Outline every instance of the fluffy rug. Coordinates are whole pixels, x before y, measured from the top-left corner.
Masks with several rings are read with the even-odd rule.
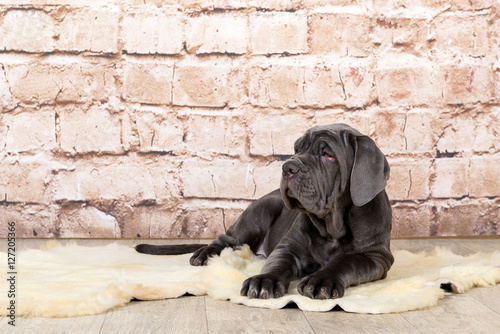
[[[74,244],[63,246],[54,244],[43,250],[26,250],[18,252],[16,299],[17,316],[48,317],[63,317],[99,314],[124,305],[134,298],[142,300],[154,300],[179,297],[187,293],[195,295],[208,295],[214,298],[255,307],[272,308],[281,308],[293,301],[301,310],[314,311],[327,311],[339,305],[344,311],[362,313],[386,313],[413,310],[434,306],[446,293],[440,287],[443,283],[455,293],[462,293],[475,286],[489,286],[500,282],[500,252],[487,254],[481,253],[465,257],[457,255],[445,249],[437,249],[430,253],[415,254],[405,251],[394,251],[395,263],[386,279],[349,288],[342,299],[319,301],[300,296],[296,290],[297,282],[292,283],[289,294],[279,299],[260,300],[243,297],[239,295],[242,282],[251,275],[258,274],[264,262],[256,257],[246,246],[236,251],[225,249],[220,257],[214,257],[207,267],[191,267],[188,261],[190,255],[170,256],[153,256],[136,253],[133,248],[112,244],[102,247],[85,247]],[[0,293],[0,314],[5,316],[9,300],[6,293]],[[4,279],[0,281],[0,291],[8,291],[8,282]],[[1,253],[0,258],[7,259],[7,254]]]

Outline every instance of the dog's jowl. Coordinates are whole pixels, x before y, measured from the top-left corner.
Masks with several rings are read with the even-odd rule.
[[[386,183],[389,177],[389,168],[386,158],[371,138],[344,124],[335,124],[327,126],[317,126],[310,129],[295,142],[295,154],[283,164],[281,184],[279,189],[253,202],[230,228],[209,245],[188,245],[166,246],[140,245],[135,248],[140,252],[151,254],[176,254],[195,251],[190,261],[194,266],[205,265],[210,256],[218,255],[226,247],[237,247],[247,243],[256,254],[259,249],[267,258],[261,273],[246,280],[243,284],[241,294],[253,298],[279,298],[285,294],[292,279],[301,279],[298,289],[300,294],[316,299],[338,298],[343,297],[346,287],[384,278],[394,261],[390,248],[390,237],[392,216],[390,203],[385,191]]]

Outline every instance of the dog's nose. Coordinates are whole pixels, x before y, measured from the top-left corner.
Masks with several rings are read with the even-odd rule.
[[[301,170],[299,166],[297,166],[294,162],[290,161],[289,161],[285,163],[284,163],[282,167],[283,173],[283,177],[286,178],[291,178],[295,175]]]

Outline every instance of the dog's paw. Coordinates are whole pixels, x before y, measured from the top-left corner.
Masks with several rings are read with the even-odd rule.
[[[209,258],[216,255],[220,255],[222,249],[219,249],[221,248],[210,245],[209,245],[202,247],[196,251],[194,253],[190,259],[190,264],[194,266],[202,266],[207,264]]]
[[[288,283],[285,282],[282,277],[278,275],[268,274],[262,274],[251,277],[244,281],[240,294],[243,296],[247,296],[250,298],[258,298],[262,299],[275,298],[279,298],[283,296],[287,293]]]
[[[308,276],[303,279],[299,284],[297,288],[298,292],[302,295],[306,296],[313,299],[332,299],[339,298],[343,297],[345,290],[345,286],[338,280],[330,277],[326,277],[326,275],[321,275],[321,273],[317,273]]]

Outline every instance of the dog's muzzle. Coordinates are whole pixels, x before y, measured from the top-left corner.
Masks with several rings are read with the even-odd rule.
[[[282,169],[282,177],[285,179],[289,180],[298,175],[299,171],[300,173],[302,169],[298,164],[293,161],[288,161],[283,164]]]
[[[282,166],[282,178],[280,187],[282,196],[286,206],[290,209],[302,209],[303,207],[300,202],[299,198],[301,198],[300,187],[301,180],[307,170],[300,160],[288,159]]]

